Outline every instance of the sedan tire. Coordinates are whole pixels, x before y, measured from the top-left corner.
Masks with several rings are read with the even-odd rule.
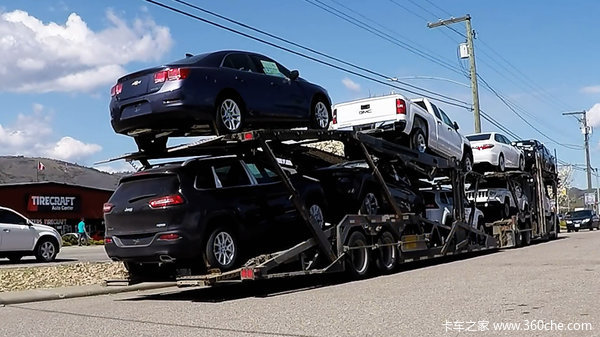
[[[217,103],[217,109],[215,119],[217,130],[219,135],[226,134],[236,133],[241,131],[244,124],[244,114],[242,102],[239,98],[233,97],[226,97]]]
[[[497,168],[499,172],[504,172],[506,168],[505,165],[505,159],[503,154],[501,152],[498,158],[498,164]]]
[[[327,103],[320,99],[317,99],[314,103],[311,108],[311,128],[316,129],[327,130],[331,121],[331,113]]]

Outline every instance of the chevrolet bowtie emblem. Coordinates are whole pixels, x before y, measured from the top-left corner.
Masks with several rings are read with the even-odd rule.
[[[137,80],[131,83],[132,86],[136,86],[142,83],[142,82],[141,80]]]

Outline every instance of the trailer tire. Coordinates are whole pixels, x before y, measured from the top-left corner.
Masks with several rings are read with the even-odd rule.
[[[207,240],[206,245],[204,248],[204,258],[207,268],[217,268],[223,271],[227,271],[233,268],[236,264],[239,253],[239,249],[238,242],[233,231],[226,227],[218,224],[210,233]]]
[[[346,252],[347,257],[346,260],[346,264],[347,270],[353,278],[361,278],[367,275],[370,264],[370,249],[366,247],[367,243],[366,237],[359,231],[353,231],[349,237],[347,244],[348,248],[359,247],[363,247],[361,248],[351,249]]]
[[[376,255],[375,259],[376,265],[379,271],[384,274],[392,272],[396,268],[398,259],[398,250],[396,246],[390,245],[396,242],[395,237],[388,231],[384,231],[379,237],[377,241],[377,245],[385,245],[387,246],[379,247],[376,251]]]

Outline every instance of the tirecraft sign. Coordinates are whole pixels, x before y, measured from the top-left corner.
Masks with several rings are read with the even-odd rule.
[[[80,197],[76,196],[36,195],[29,195],[28,201],[27,210],[31,212],[62,212],[66,211],[70,212],[75,211],[79,211],[80,207]]]

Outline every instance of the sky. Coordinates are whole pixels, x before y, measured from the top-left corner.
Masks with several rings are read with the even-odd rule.
[[[426,23],[469,14],[475,34],[475,49],[481,110],[519,138],[540,140],[557,153],[561,162],[584,165],[583,137],[577,120],[561,113],[588,110],[588,124],[600,130],[600,70],[598,60],[600,45],[597,23],[600,2],[585,0],[561,1],[554,0],[506,1],[451,0],[307,0],[213,1],[187,0],[190,4],[278,36],[347,63],[329,62],[350,69],[349,63],[380,75],[381,82],[398,85],[400,89],[345,72],[158,6],[148,1],[21,0],[0,2],[0,121],[0,155],[40,156],[68,161],[110,172],[132,169],[123,161],[97,165],[93,163],[137,150],[133,139],[113,132],[109,114],[110,89],[122,75],[179,59],[187,53],[195,54],[226,49],[248,50],[267,55],[291,69],[298,69],[302,77],[327,89],[334,103],[395,92],[411,98],[429,94],[425,90],[449,97],[461,107],[439,102],[440,106],[460,125],[462,134],[474,133],[468,72],[469,62],[458,57],[458,44],[465,42],[465,22],[446,27],[428,28]],[[326,58],[254,32],[173,0],[155,0],[195,15],[320,59]],[[590,138],[591,164],[600,168],[600,137],[593,132]],[[573,184],[578,187],[586,187],[585,173],[576,169]],[[482,131],[498,131],[515,139],[483,119]],[[185,140],[173,139],[171,145]],[[405,84],[385,79],[395,78]]]

